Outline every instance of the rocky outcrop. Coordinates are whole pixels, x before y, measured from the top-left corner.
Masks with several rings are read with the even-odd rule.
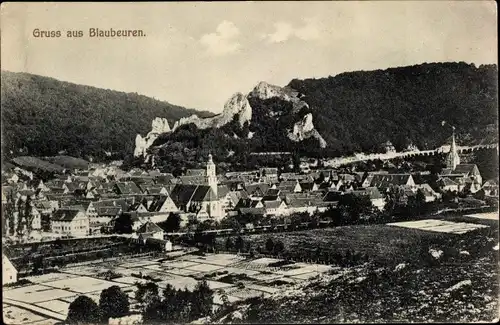
[[[135,145],[134,156],[137,157],[141,156],[146,157],[147,153],[147,149],[152,145],[159,135],[164,133],[171,132],[171,130],[167,119],[163,118],[156,117],[152,122],[152,130],[143,138],[139,133],[136,137],[135,141]]]
[[[235,93],[225,104],[221,114],[207,118],[201,118],[195,114],[181,119],[175,122],[171,132],[173,132],[182,125],[193,124],[199,129],[219,128],[237,119],[240,128],[252,121],[252,108],[249,102],[248,98],[257,98],[261,100],[265,100],[273,98],[278,98],[292,103],[292,114],[305,114],[300,121],[290,126],[291,130],[288,130],[288,138],[294,141],[299,142],[312,137],[317,139],[321,148],[325,148],[327,143],[314,127],[312,114],[301,110],[305,108],[309,110],[308,104],[301,99],[303,95],[291,88],[287,87],[281,87],[264,82],[260,82],[247,96],[241,93]],[[171,131],[166,120],[157,118],[152,122],[152,131],[144,138],[138,134],[136,138],[136,146],[134,154],[136,157],[143,156],[147,158],[147,150],[161,133],[165,133]],[[280,112],[270,112],[270,115],[279,120]],[[249,132],[247,138],[250,139],[254,136],[254,132]]]
[[[243,126],[245,122],[251,122],[252,110],[246,96],[241,93],[236,93],[228,100],[224,106],[223,112],[220,114],[210,118],[200,118],[196,115],[184,118],[182,118],[174,124],[173,130],[177,129],[179,126],[192,123],[196,125],[198,129],[217,128],[222,127],[233,120],[236,115],[240,126]]]
[[[289,131],[288,136],[292,141],[299,142],[312,137],[318,140],[321,148],[325,148],[327,144],[326,142],[316,129],[314,127],[313,122],[313,118],[311,113],[307,113],[302,119],[302,120],[294,124],[293,129]]]

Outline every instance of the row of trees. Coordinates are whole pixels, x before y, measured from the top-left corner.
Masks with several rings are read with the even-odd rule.
[[[204,280],[197,284],[192,292],[186,289],[176,289],[172,286],[169,283],[161,293],[156,283],[152,282],[144,284],[137,284],[138,288],[136,295],[136,299],[141,305],[141,310],[143,317],[143,321],[147,323],[188,323],[199,318],[206,317],[212,314],[213,300],[213,290],[208,286],[207,282]]]
[[[95,324],[108,323],[109,318],[116,318],[128,315],[130,310],[130,305],[128,295],[122,291],[120,287],[115,285],[103,290],[100,295],[99,304],[95,303],[92,299],[86,296],[79,296],[69,305],[68,314],[66,322],[70,324]]]
[[[29,237],[33,229],[33,221],[35,217],[33,209],[33,203],[30,197],[28,197],[24,200],[20,197],[16,199],[11,191],[7,196],[7,202],[2,205],[2,234],[8,236],[14,235],[20,239],[25,237]]]
[[[157,284],[153,282],[149,282],[144,284],[136,283],[137,289],[134,296],[140,305],[143,321],[149,323],[187,323],[197,319],[211,315],[213,304],[213,292],[205,280],[198,283],[193,291],[183,290],[177,290],[169,284],[161,293]],[[101,292],[98,304],[90,298],[86,296],[80,296],[72,302],[69,306],[68,314],[66,322],[70,324],[97,324],[108,323],[109,318],[116,318],[127,316],[130,312],[130,304],[128,295],[118,286],[111,286]]]

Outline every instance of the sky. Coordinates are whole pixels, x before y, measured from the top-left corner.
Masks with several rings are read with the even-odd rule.
[[[462,61],[478,65],[497,63],[497,9],[494,1],[434,1],[302,2],[252,2],[104,3],[1,3],[1,70],[33,73],[71,82],[127,92],[136,92],[178,105],[219,113],[228,99],[236,92],[247,93],[261,81],[283,86],[295,78],[322,78],[348,71],[372,70],[430,62]],[[142,29],[146,36],[133,38],[88,38],[88,28],[111,29]],[[62,31],[61,38],[36,38],[32,31],[37,28],[41,31]],[[80,30],[85,34],[80,38],[66,38],[66,32]]]

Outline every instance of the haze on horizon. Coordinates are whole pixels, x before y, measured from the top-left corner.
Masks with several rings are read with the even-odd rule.
[[[248,93],[260,80],[283,86],[295,78],[320,78],[348,71],[373,70],[431,62],[461,61],[477,64],[497,64],[497,9],[494,1],[356,2],[323,2],[231,2],[126,3],[3,3],[1,9],[1,69],[42,75],[69,82],[122,91],[139,93],[182,106],[220,113],[227,99],[236,92]],[[86,35],[89,28],[142,29],[148,36],[141,38],[96,39],[86,36],[72,39],[64,37],[67,30],[83,30]],[[33,38],[32,31],[36,28],[43,30],[62,30],[62,38]]]

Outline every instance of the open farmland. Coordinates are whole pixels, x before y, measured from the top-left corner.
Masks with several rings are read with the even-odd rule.
[[[98,302],[101,291],[113,285],[121,287],[129,296],[132,311],[138,311],[138,306],[135,300],[136,282],[155,281],[161,289],[170,284],[178,289],[193,289],[200,280],[206,280],[210,288],[214,290],[214,304],[222,305],[222,294],[226,294],[230,302],[236,302],[255,297],[268,297],[290,286],[335,270],[330,266],[300,263],[288,264],[282,267],[269,266],[281,259],[251,258],[230,254],[214,254],[171,256],[173,259],[143,257],[137,258],[125,258],[109,261],[61,268],[59,272],[27,277],[31,283],[20,287],[4,288],[4,318],[11,324],[28,324],[45,320],[49,323],[55,319],[66,319],[69,304],[80,295],[85,295]],[[111,273],[117,276],[106,280],[101,275]]]

